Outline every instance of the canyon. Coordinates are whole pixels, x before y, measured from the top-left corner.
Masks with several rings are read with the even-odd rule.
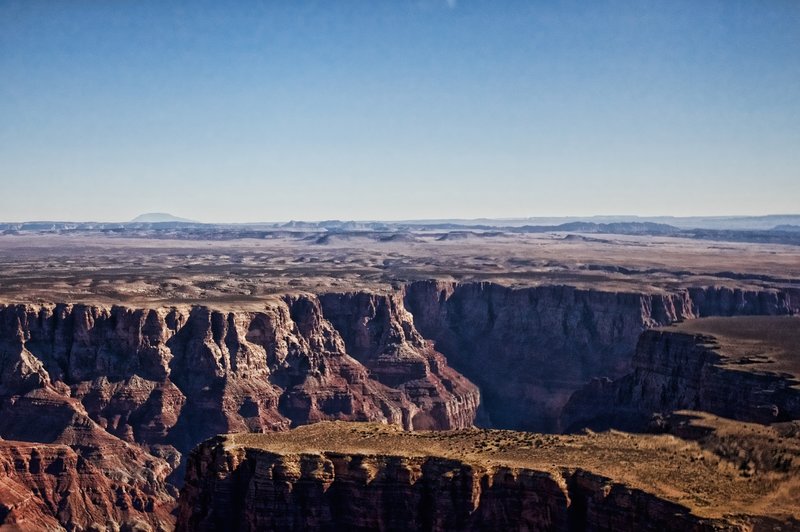
[[[268,481],[258,476],[266,469],[318,471],[310,477],[342,476],[329,496],[374,497],[356,481],[365,471],[348,469],[357,451],[309,447],[311,462],[267,450],[248,433],[287,433],[312,423],[367,422],[377,436],[392,425],[408,431],[452,431],[479,440],[491,437],[471,426],[552,433],[596,429],[650,430],[656,413],[678,445],[701,446],[710,436],[677,413],[687,409],[770,425],[798,418],[794,381],[745,370],[718,370],[707,336],[664,331],[666,326],[686,327],[712,316],[761,316],[796,321],[800,308],[796,250],[786,246],[765,247],[773,262],[746,258],[753,247],[730,243],[718,254],[678,239],[664,239],[664,268],[649,265],[652,237],[615,237],[613,242],[502,235],[464,244],[462,238],[425,245],[425,233],[415,241],[301,240],[208,242],[208,247],[180,240],[157,245],[147,239],[90,238],[80,265],[69,259],[73,236],[2,237],[0,326],[0,439],[4,474],[0,500],[2,522],[24,529],[131,529],[214,528],[213,501]],[[561,529],[612,525],[618,519],[711,529],[747,525],[750,513],[785,523],[792,515],[765,516],[741,506],[742,518],[696,516],[686,500],[652,492],[615,471],[600,472],[563,461],[558,472],[503,459],[485,471],[452,455],[426,455],[417,449],[410,464],[377,450],[366,468],[386,479],[384,497],[407,496],[418,502],[405,523],[392,516],[394,527],[510,526],[509,513],[531,504],[529,498],[546,497],[550,517],[531,515],[528,527]],[[322,514],[315,527],[358,511],[310,496],[287,507],[286,520],[301,508]],[[454,470],[472,495],[454,494],[451,499],[469,510],[441,509],[427,494]],[[709,360],[702,376],[720,384],[703,388],[702,400],[694,400],[692,356]],[[743,381],[730,376],[757,375],[738,406],[727,398]],[[725,470],[732,457],[701,449],[701,454]],[[260,527],[249,511],[242,507],[241,528]],[[321,428],[326,441],[355,428]],[[593,451],[592,435],[569,460]],[[688,255],[698,266],[692,273],[677,268]],[[335,521],[340,526],[375,528],[376,523]],[[740,271],[730,271],[729,256],[743,255]],[[654,465],[662,454],[663,438],[648,458]],[[626,515],[625,505],[649,509],[644,514]],[[238,471],[227,485],[208,480],[232,473]],[[662,402],[663,389],[687,391]],[[436,248],[441,263],[420,258]],[[201,442],[227,432],[239,435],[214,439],[190,453]],[[402,484],[406,476],[421,475],[422,483]],[[603,433],[616,445],[629,437]],[[522,496],[498,503],[499,493]],[[296,529],[298,520],[272,526]],[[501,438],[517,441],[523,433],[508,433]],[[688,375],[662,376],[683,367]],[[235,484],[249,470],[246,486]],[[519,468],[507,475],[496,468]]]
[[[389,296],[363,298],[359,314],[337,317],[351,325],[352,338],[366,338],[367,345],[348,354],[340,334],[323,318],[319,299],[310,295],[277,300],[260,312],[221,312],[202,307],[152,310],[75,305],[0,307],[2,353],[0,437],[5,440],[68,445],[106,477],[120,481],[116,488],[124,491],[116,505],[154,526],[169,526],[170,521],[153,509],[170,504],[176,492],[168,483],[180,483],[184,455],[198,443],[215,434],[240,431],[271,431],[328,419],[387,422],[409,429],[470,427],[480,400],[477,388],[454,370],[416,332],[407,314],[400,313]],[[85,519],[73,525],[87,527]]]
[[[789,288],[781,290],[746,290],[721,287],[699,287],[659,293],[615,292],[555,286],[514,289],[490,283],[462,284],[425,282],[408,285],[406,298],[418,329],[434,342],[450,363],[481,388],[490,426],[547,432],[559,429],[561,411],[569,397],[584,383],[596,377],[618,378],[630,371],[637,340],[645,329],[704,316],[762,315],[794,314],[800,310],[800,290]]]
[[[0,532],[514,532],[800,532],[800,49],[800,1],[494,2],[469,0],[168,2],[155,0],[91,2],[0,0]]]

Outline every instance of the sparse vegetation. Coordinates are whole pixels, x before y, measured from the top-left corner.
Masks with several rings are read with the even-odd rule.
[[[496,430],[466,430],[439,432],[405,432],[395,427],[377,424],[323,423],[302,427],[286,433],[227,435],[226,446],[258,448],[280,453],[354,453],[367,455],[408,456],[434,456],[459,460],[482,467],[509,466],[555,472],[583,469],[687,506],[700,516],[717,517],[726,514],[744,513],[800,518],[800,512],[793,497],[800,488],[800,445],[797,440],[780,436],[780,430],[787,432],[797,427],[778,429],[730,421],[699,413],[689,413],[695,427],[709,429],[711,435],[697,441],[688,441],[669,435],[637,435],[614,431],[567,436]]]

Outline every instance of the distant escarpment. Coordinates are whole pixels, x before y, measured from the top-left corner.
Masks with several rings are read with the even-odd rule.
[[[30,488],[37,477],[17,475],[33,492],[24,502],[51,520],[35,522],[32,529],[44,527],[54,518],[68,529],[86,529],[101,515],[110,522],[131,525],[140,520],[154,527],[170,527],[175,491],[170,485],[181,480],[183,456],[199,442],[217,433],[284,430],[291,426],[330,419],[389,422],[407,428],[457,428],[471,426],[479,401],[478,388],[454,371],[415,330],[407,313],[401,312],[392,296],[367,294],[352,302],[346,295],[325,298],[351,339],[366,336],[377,343],[372,351],[353,344],[354,359],[337,329],[325,318],[318,297],[308,295],[288,296],[266,303],[263,310],[225,312],[203,307],[140,309],[78,305],[13,305],[0,307],[0,435],[13,448],[25,448],[25,442],[42,444],[42,453],[60,453],[84,474],[77,481],[108,488],[113,497],[88,493],[87,512],[76,508],[76,491],[59,480],[57,468],[31,466],[42,478],[49,477],[53,489]],[[7,523],[17,523],[16,506],[0,496],[8,510],[1,514]],[[357,308],[345,315],[347,304],[357,304]]]
[[[460,431],[403,435],[369,425],[323,423],[279,435],[233,435],[217,437],[198,447],[190,457],[185,484],[179,501],[177,531],[335,530],[613,530],[618,531],[665,530],[698,531],[751,530],[755,522],[769,522],[770,516],[744,513],[746,506],[771,497],[779,484],[788,481],[784,474],[766,481],[728,474],[729,464],[698,446],[675,438],[618,434],[590,435],[574,438],[495,431]],[[792,504],[776,501],[768,510],[791,523]],[[663,460],[663,454],[677,455],[673,460]]]
[[[745,290],[722,287],[694,287],[667,293],[617,292],[582,289],[566,286],[543,286],[528,288],[511,288],[491,283],[458,283],[431,281],[412,283],[406,288],[405,301],[414,318],[414,323],[423,336],[434,341],[437,350],[447,357],[448,363],[480,387],[487,426],[542,431],[560,430],[559,417],[562,409],[574,392],[595,377],[619,378],[631,371],[633,354],[639,337],[644,330],[674,322],[706,316],[763,315],[782,315],[800,313],[800,288]]]
[[[586,427],[601,429],[613,427],[631,430],[668,430],[664,420],[673,412],[681,410],[697,410],[736,420],[766,424],[800,419],[800,342],[800,318],[774,318],[752,317],[745,322],[743,318],[719,318],[698,321],[688,326],[648,331],[642,334],[633,358],[633,371],[618,379],[596,378],[574,394],[564,409],[561,422],[566,430],[576,430]],[[702,329],[706,323],[717,328],[724,327],[737,336],[730,338],[687,329]]]

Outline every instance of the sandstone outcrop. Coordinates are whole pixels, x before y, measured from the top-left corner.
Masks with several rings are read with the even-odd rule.
[[[172,499],[163,496],[164,486],[153,480],[159,476],[155,463],[141,464],[140,473],[146,473],[148,467],[154,466],[150,483],[157,491],[143,490],[141,478],[133,482],[128,473],[132,468],[130,463],[119,462],[120,470],[109,469],[110,461],[87,458],[68,445],[54,444],[44,445],[27,442],[1,441],[0,446],[0,516],[4,525],[9,525],[13,529],[31,531],[88,529],[104,530],[121,525],[142,530],[164,530],[172,527]],[[103,453],[109,453],[113,461],[115,449],[104,449]]]
[[[399,294],[381,295],[362,293],[328,294],[320,296],[324,314],[342,336],[347,352],[367,367],[374,378],[383,384],[403,391],[417,405],[417,411],[406,425],[418,429],[451,429],[472,426],[479,403],[479,395],[476,387],[448,365],[446,360],[415,328],[411,314],[405,308]]]

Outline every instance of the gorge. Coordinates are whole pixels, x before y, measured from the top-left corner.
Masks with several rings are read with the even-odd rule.
[[[729,370],[711,371],[720,384],[705,390],[702,401],[661,401],[663,390],[683,386],[675,380],[659,380],[648,367],[663,366],[668,375],[687,366],[685,356],[658,350],[664,343],[654,340],[670,324],[702,323],[708,317],[783,317],[793,326],[800,310],[800,287],[771,269],[733,276],[714,263],[693,275],[646,269],[643,256],[629,258],[625,270],[572,263],[574,240],[556,240],[567,260],[548,266],[533,257],[524,263],[516,249],[520,241],[487,240],[485,253],[493,252],[505,268],[502,279],[474,278],[473,272],[452,280],[432,265],[413,273],[409,265],[420,264],[418,243],[376,243],[383,247],[385,269],[364,266],[359,278],[337,287],[338,280],[351,275],[360,252],[350,244],[283,243],[263,255],[241,248],[242,243],[214,244],[228,255],[201,254],[192,242],[130,251],[140,244],[110,240],[86,253],[99,266],[82,271],[49,247],[15,248],[16,257],[0,272],[5,302],[0,304],[0,441],[4,474],[0,488],[2,522],[27,530],[189,530],[209,509],[198,501],[216,497],[217,484],[205,482],[200,472],[214,476],[217,465],[189,458],[197,445],[219,434],[292,433],[287,431],[318,422],[373,422],[409,431],[473,431],[473,426],[529,432],[496,437],[550,440],[546,433],[579,432],[586,428],[653,431],[652,416],[665,419],[657,430],[680,439],[673,451],[701,444],[691,424],[670,415],[687,408],[764,424],[796,420],[796,400],[791,379],[780,385],[784,395],[766,397],[764,379],[756,379],[740,410],[714,408],[731,394],[724,387],[740,385]],[[744,518],[695,517],[686,501],[629,484],[617,469],[603,474],[564,461],[540,488],[553,496],[549,522],[533,516],[527,526],[561,529],[623,519],[625,512],[610,499],[591,510],[574,501],[596,499],[609,481],[634,504],[652,510],[629,516],[632,524],[654,519],[665,526],[679,523],[702,527],[751,522]],[[414,468],[470,471],[473,493],[458,516],[433,513],[423,493],[411,517],[436,529],[436,519],[454,519],[463,526],[507,526],[509,509],[481,506],[485,486],[503,485],[495,469],[475,473],[472,461],[456,466],[417,449]],[[250,451],[227,457],[229,445],[216,438],[196,452],[251,468]],[[457,243],[436,245],[469,272],[476,251]],[[521,490],[518,479],[541,478],[542,467],[526,465],[513,474],[504,492]],[[600,242],[577,243],[596,265],[604,249],[620,246]],[[594,453],[592,440],[576,434],[573,445]],[[794,254],[778,249],[781,269],[793,264]],[[706,449],[724,469],[731,457]],[[49,277],[25,264],[48,263]],[[109,254],[119,254],[123,275],[113,267]],[[287,245],[302,258],[286,263]],[[544,454],[544,446],[528,445],[526,453]],[[687,516],[669,524],[665,512]],[[794,450],[775,452],[792,463]],[[505,457],[495,465],[515,468]],[[628,441],[611,433],[608,442]],[[385,475],[395,479],[406,466]],[[252,278],[266,270],[272,277]]]

